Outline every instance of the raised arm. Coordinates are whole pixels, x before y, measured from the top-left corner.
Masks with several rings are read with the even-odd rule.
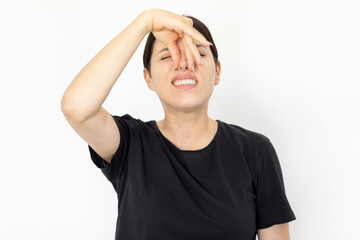
[[[159,9],[150,9],[143,12],[128,26],[119,34],[106,45],[82,69],[73,80],[65,91],[61,100],[61,108],[67,120],[72,127],[78,134],[82,138],[105,160],[110,163],[113,156],[120,144],[120,134],[113,118],[102,106],[113,86],[143,39],[149,32],[153,32],[157,39],[167,45],[171,53],[177,61],[174,61],[174,66],[178,65],[179,60],[178,53],[177,42],[181,37],[187,42],[188,54],[194,56],[189,56],[190,65],[194,58],[196,63],[200,63],[200,56],[194,43],[193,39],[198,40],[206,46],[209,46],[206,40],[192,25],[191,19],[174,13]]]
[[[68,87],[64,93],[61,102],[62,112],[70,117],[75,118],[79,121],[82,121],[97,113],[107,97],[110,91],[122,72],[144,37],[151,29],[151,23],[149,11],[144,11],[128,26],[120,33],[102,48],[82,69]]]
[[[168,46],[171,54],[175,59],[175,65],[178,65],[179,59],[178,55],[177,40],[183,38],[189,51],[189,61],[195,61],[198,65],[200,62],[200,56],[194,43],[193,39],[197,40],[207,47],[209,45],[204,36],[192,27],[192,19],[160,9],[148,9],[143,12],[127,27],[99,51],[77,75],[68,87],[63,95],[61,102],[62,111],[69,117],[71,116],[79,121],[82,121],[97,113],[107,97],[110,91],[125,67],[143,39],[149,32],[153,32],[156,38]]]

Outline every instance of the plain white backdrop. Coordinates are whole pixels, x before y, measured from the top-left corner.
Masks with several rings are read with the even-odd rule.
[[[117,213],[117,196],[111,184],[91,160],[86,142],[78,136],[68,123],[62,113],[60,103],[64,91],[77,74],[97,52],[134,20],[146,8],[160,8],[180,14],[194,15],[209,27],[217,47],[222,68],[220,83],[215,88],[209,104],[209,116],[261,133],[270,138],[277,152],[281,164],[288,199],[297,218],[290,223],[291,240],[318,240],[359,239],[360,213],[359,173],[360,137],[359,90],[360,70],[360,5],[358,1],[301,0],[248,0],[169,1],[61,0],[47,0],[19,1],[1,0],[0,5],[0,102],[1,106],[0,139],[0,239],[75,240],[81,239],[96,240],[114,239]],[[163,119],[163,110],[156,94],[148,89],[143,78],[142,56],[145,44],[145,37],[111,91],[103,107],[115,115],[129,114],[144,121]]]

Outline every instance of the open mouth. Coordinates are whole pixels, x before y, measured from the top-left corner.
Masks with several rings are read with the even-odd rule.
[[[193,86],[193,87],[197,85],[199,83],[195,80],[193,79],[182,79],[180,80],[176,80],[172,81],[172,84],[176,87],[182,87],[189,86]]]

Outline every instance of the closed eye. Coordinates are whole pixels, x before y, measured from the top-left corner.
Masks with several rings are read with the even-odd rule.
[[[166,57],[160,59],[163,60],[164,60],[171,57],[172,56],[168,56]],[[200,56],[205,56],[205,54],[200,54]]]

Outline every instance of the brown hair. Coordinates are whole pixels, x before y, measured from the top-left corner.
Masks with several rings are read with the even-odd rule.
[[[217,66],[218,60],[218,54],[217,49],[210,32],[206,25],[196,18],[192,16],[184,15],[182,16],[190,18],[193,20],[193,27],[201,33],[207,40],[213,44],[214,45],[210,45],[210,48],[214,59],[215,65],[216,66]],[[155,40],[155,38],[151,31],[148,36],[144,50],[143,57],[143,62],[144,68],[146,68],[150,75],[151,77],[150,66],[150,61],[153,49],[153,45]]]

